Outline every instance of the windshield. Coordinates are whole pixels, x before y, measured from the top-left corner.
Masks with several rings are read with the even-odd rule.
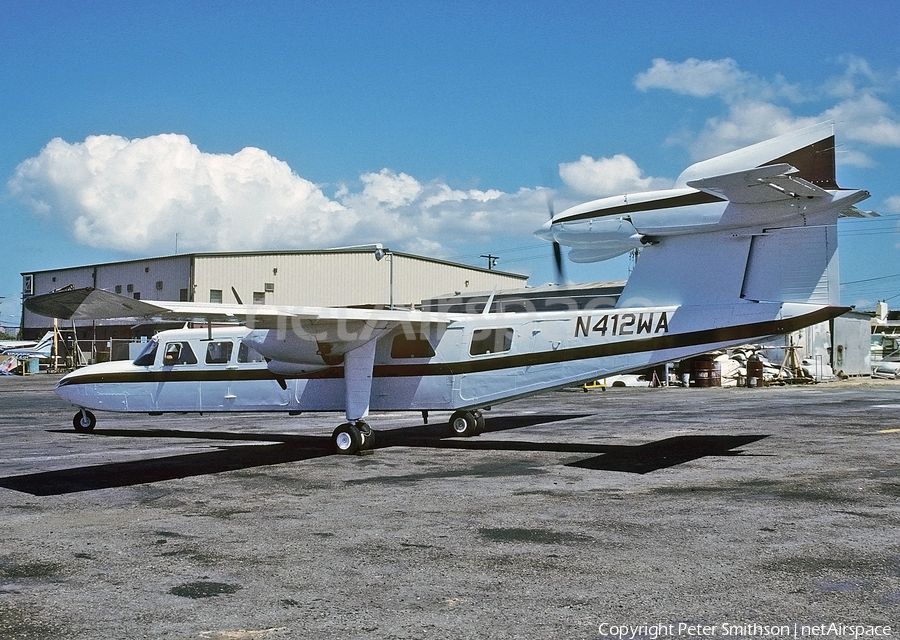
[[[154,364],[158,345],[158,342],[154,337],[146,346],[139,355],[133,362],[134,365],[139,366],[151,366]]]

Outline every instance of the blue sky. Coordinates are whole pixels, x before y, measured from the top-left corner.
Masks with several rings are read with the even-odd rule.
[[[889,0],[866,2],[467,2],[31,2],[0,0],[0,216],[7,253],[0,274],[0,324],[17,321],[21,271],[168,254],[178,251],[301,249],[379,242],[389,247],[483,266],[482,253],[501,256],[497,268],[529,274],[531,286],[553,280],[551,247],[531,235],[547,217],[548,196],[557,209],[605,195],[669,185],[684,167],[701,159],[826,119],[836,120],[839,184],[873,193],[860,207],[881,212],[883,219],[840,222],[842,301],[868,309],[884,297],[900,308],[900,183],[896,176],[900,161],[900,3]],[[626,259],[590,265],[566,264],[572,281],[619,280],[627,275]]]

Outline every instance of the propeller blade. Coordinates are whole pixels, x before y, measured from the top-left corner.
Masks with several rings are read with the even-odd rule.
[[[561,284],[565,282],[565,277],[563,265],[563,259],[561,245],[557,242],[553,242],[554,260],[556,269],[557,283]]]
[[[565,283],[565,277],[563,263],[563,258],[561,245],[558,242],[554,241],[553,246],[554,259],[556,272],[556,278],[557,284],[561,284]],[[548,196],[547,203],[551,224],[554,216],[554,205],[552,199]]]

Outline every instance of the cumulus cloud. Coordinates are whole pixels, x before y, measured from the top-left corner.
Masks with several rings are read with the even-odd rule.
[[[134,252],[171,248],[177,232],[180,246],[188,250],[271,246],[275,242],[321,245],[337,240],[354,222],[352,213],[327,198],[317,186],[293,173],[287,164],[256,148],[246,148],[232,155],[203,153],[183,135],[165,134],[134,140],[109,135],[88,137],[84,142],[71,144],[55,138],[35,157],[20,163],[8,185],[11,193],[29,204],[35,211],[68,228],[78,242],[94,247],[109,247]]]
[[[842,123],[842,133],[850,139],[877,146],[900,147],[900,118],[886,102],[869,93],[864,94],[841,102],[834,107],[825,111],[827,116]]]
[[[698,133],[687,136],[686,145],[695,159],[704,159],[773,137],[824,121],[827,117],[817,116],[805,118],[794,116],[789,108],[763,101],[748,100],[732,105],[726,116],[708,119],[703,130]]]
[[[890,196],[885,201],[885,213],[896,214],[900,214],[900,196]]]
[[[718,94],[729,93],[749,78],[749,74],[740,70],[736,61],[730,58],[718,60],[699,60],[691,57],[683,62],[672,62],[661,58],[653,59],[652,66],[646,71],[638,74],[634,84],[639,90],[646,91],[650,89],[666,89],[682,94],[705,98]]]
[[[639,166],[628,155],[618,154],[612,157],[596,159],[584,154],[577,162],[563,163],[559,164],[559,174],[565,184],[580,193],[596,197],[671,187],[671,180],[644,176]]]
[[[459,247],[486,242],[499,236],[529,236],[546,218],[546,197],[541,190],[524,189],[512,194],[494,190],[456,190],[440,181],[422,182],[409,175],[385,169],[360,176],[358,187],[342,186],[330,197],[317,185],[295,174],[287,164],[258,148],[246,148],[234,154],[212,154],[201,151],[184,135],[164,134],[131,140],[116,136],[92,136],[76,144],[54,138],[37,156],[21,162],[8,184],[9,191],[39,214],[67,228],[77,242],[96,248],[113,248],[141,255],[170,252],[177,232],[179,249],[187,251],[285,249],[315,248],[374,242],[390,242],[392,247],[441,256],[459,252]]]
[[[770,79],[764,79],[741,69],[734,59],[708,60],[688,59],[682,62],[674,62],[663,59],[655,59],[650,68],[636,76],[635,85],[639,90],[661,89],[699,98],[718,98],[726,105],[727,112],[725,116],[709,118],[700,132],[685,132],[671,137],[668,142],[685,145],[695,159],[703,159],[771,137],[826,120],[839,121],[842,139],[874,146],[900,147],[900,116],[878,95],[892,88],[897,79],[876,72],[866,60],[855,56],[840,58],[843,69],[817,86],[802,87],[788,82],[780,75]],[[842,149],[841,162],[858,166],[872,166],[872,160],[861,150]],[[818,103],[838,100],[813,115],[799,116],[794,114],[793,107],[799,102]]]

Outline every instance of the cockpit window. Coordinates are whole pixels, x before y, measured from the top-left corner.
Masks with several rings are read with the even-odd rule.
[[[139,366],[152,366],[155,361],[158,346],[159,342],[153,338],[145,347],[133,362],[134,365]]]
[[[233,341],[214,341],[208,343],[205,361],[208,364],[227,364],[230,360],[233,348]]]
[[[164,366],[180,365],[191,364],[189,365],[197,364],[197,359],[188,342],[172,342],[166,344],[163,362]]]

